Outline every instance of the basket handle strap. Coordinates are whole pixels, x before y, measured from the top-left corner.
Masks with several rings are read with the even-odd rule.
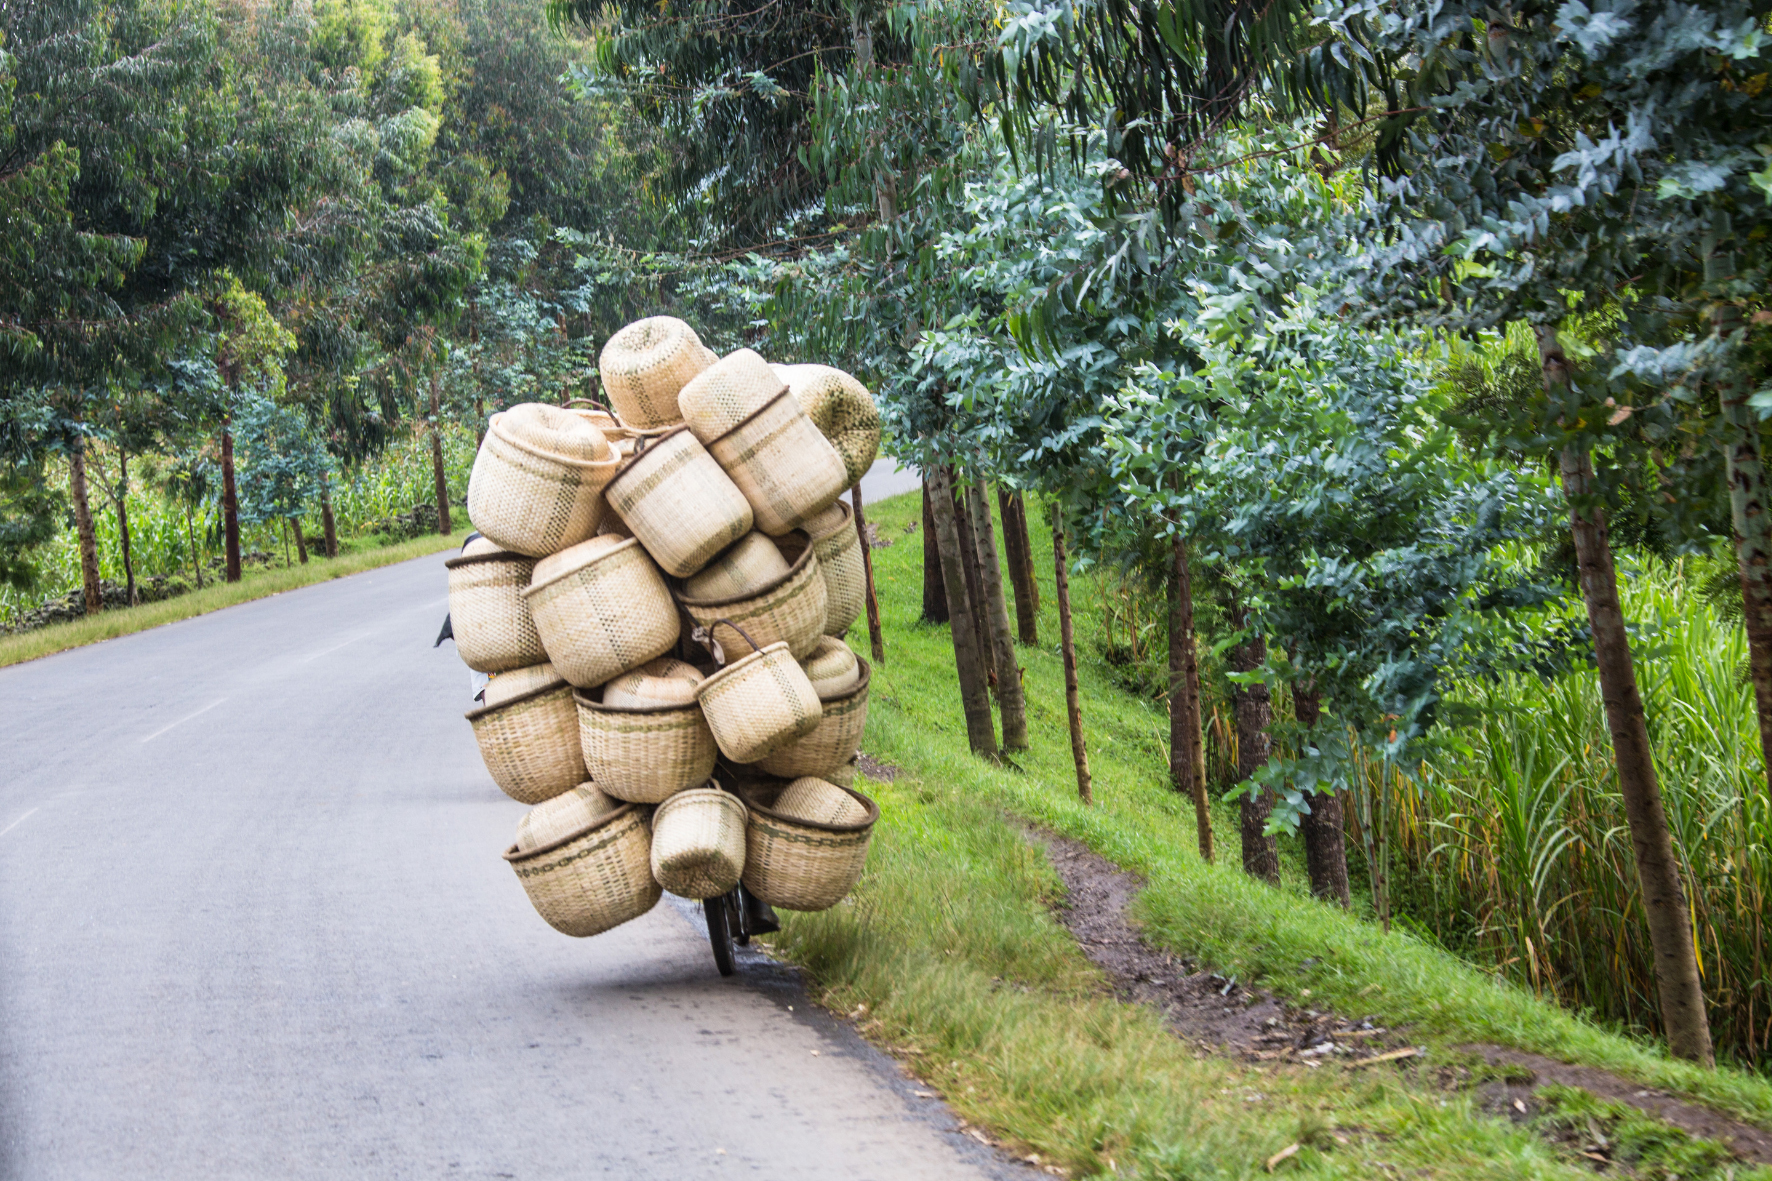
[[[734,622],[725,618],[712,621],[709,625],[696,627],[691,634],[691,638],[707,647],[712,654],[717,665],[723,666],[727,663],[724,649],[714,637],[714,629],[723,624],[735,631],[749,644],[754,651],[761,651],[761,646],[756,643],[752,637]]]

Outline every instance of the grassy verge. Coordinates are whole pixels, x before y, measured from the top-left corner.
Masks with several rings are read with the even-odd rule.
[[[466,532],[448,536],[432,535],[390,545],[342,552],[337,559],[313,558],[306,564],[262,569],[246,573],[239,583],[216,583],[174,598],[130,608],[107,610],[98,614],[10,636],[0,638],[0,667],[40,658],[61,651],[130,634],[256,599],[460,546]]]
[[[1230,811],[1219,812],[1220,865],[1198,859],[1191,810],[1166,787],[1163,714],[1085,665],[1082,685],[1097,805],[1086,809],[1075,800],[1048,567],[1039,649],[1022,649],[1034,744],[1015,770],[987,766],[967,754],[947,630],[919,624],[921,538],[902,532],[919,514],[912,497],[879,504],[869,514],[893,547],[875,553],[889,661],[874,674],[866,750],[909,771],[898,784],[877,786],[885,812],[867,879],[851,905],[790,920],[779,946],[809,966],[837,1008],[868,1006],[873,1033],[907,1051],[964,1115],[1075,1173],[1155,1177],[1248,1175],[1291,1142],[1303,1148],[1279,1167],[1332,1177],[1425,1166],[1438,1175],[1562,1176],[1578,1157],[1475,1110],[1470,1093],[1443,1088],[1459,1057],[1450,1046],[1481,1039],[1606,1068],[1772,1127],[1772,1086],[1762,1077],[1728,1069],[1708,1072],[1669,1059],[1654,1046],[1601,1029],[1402,931],[1390,932],[1309,900],[1294,872],[1281,890],[1257,884],[1239,872]],[[1255,1067],[1194,1053],[1144,1011],[1101,998],[1098,976],[1042,905],[1063,888],[1003,817],[1006,812],[1034,819],[1082,841],[1148,879],[1136,915],[1154,940],[1300,1003],[1404,1024],[1429,1053],[1420,1070],[1348,1072],[1336,1065]],[[1045,531],[1036,529],[1037,552],[1050,555]]]

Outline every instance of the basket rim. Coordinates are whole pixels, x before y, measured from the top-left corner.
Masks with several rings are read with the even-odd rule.
[[[504,859],[514,864],[556,851],[600,828],[608,825],[636,810],[651,806],[627,802],[614,810],[595,818],[586,826],[546,844],[527,850],[519,850],[515,843],[503,853]]]
[[[710,449],[747,425],[770,409],[783,398],[791,398],[792,394],[790,387],[784,382],[780,391],[771,397],[755,410],[743,417],[727,430],[707,444]]]
[[[832,504],[843,509],[843,521],[819,534],[813,534],[802,526],[800,530],[806,532],[812,543],[816,543],[832,536],[845,528],[854,529],[854,515],[852,506],[840,495]]]
[[[607,499],[612,493],[615,485],[622,479],[643,459],[652,454],[655,447],[680,432],[686,432],[690,430],[687,423],[681,423],[650,439],[649,445],[644,449],[625,459],[620,467],[604,486],[604,493]]]
[[[629,537],[616,545],[608,548],[595,555],[581,565],[566,569],[544,582],[534,583],[518,592],[526,599],[547,588],[567,578],[580,573],[632,547],[639,547],[637,538]]]
[[[452,570],[476,564],[517,560],[529,562],[532,566],[539,559],[513,551],[503,549],[494,552],[469,555],[460,555],[447,559],[444,564],[445,568]]]
[[[777,822],[830,833],[853,834],[870,828],[879,820],[880,812],[877,803],[869,797],[851,788],[835,784],[821,778],[821,781],[844,792],[862,804],[868,813],[866,819],[847,825],[841,825],[803,819],[774,811],[750,798],[756,791],[755,786],[737,785],[734,791],[750,811]],[[820,778],[809,776],[801,778]]]
[[[499,411],[488,418],[488,431],[497,434],[501,441],[535,457],[573,467],[589,470],[608,467],[620,461],[619,453],[613,459],[599,460],[584,460],[565,456],[537,447],[506,432],[500,426],[500,421],[507,411]],[[605,439],[613,453],[616,449]]]
[[[699,711],[701,707],[698,699],[683,703],[669,703],[656,706],[628,707],[610,706],[598,701],[593,701],[587,695],[589,690],[574,688],[573,697],[576,705],[598,712],[628,716],[635,715],[660,714],[693,710]],[[600,691],[601,685],[595,688]]]
[[[848,688],[831,695],[818,694],[820,701],[827,704],[841,702],[866,690],[871,678],[871,666],[866,659],[856,654],[859,672],[857,682]]]
[[[719,669],[704,679],[697,688],[696,702],[699,706],[708,689],[738,670],[746,668],[750,664],[779,651],[786,653],[790,651],[786,640],[778,640],[746,655],[738,660]]]
[[[811,543],[813,539],[807,534],[808,541],[801,554],[790,566],[788,572],[768,582],[760,588],[741,595],[712,599],[697,599],[688,597],[680,592],[679,585],[686,580],[672,580],[672,592],[675,599],[686,607],[711,609],[753,602],[774,593],[794,580],[815,555]],[[794,529],[781,536],[785,539],[796,533],[805,533],[803,529]],[[765,534],[771,542],[775,543],[776,539]],[[743,537],[733,545],[743,543]]]
[[[464,714],[464,718],[471,722],[475,722],[496,712],[555,691],[563,687],[571,688],[570,684],[563,676],[554,681],[535,689],[526,691],[502,702],[492,705],[483,705]]]
[[[612,408],[607,412],[619,429],[628,433],[629,437],[646,439],[650,442],[658,439],[680,427],[687,429],[687,422],[682,419],[656,427],[642,427],[631,425],[617,412]]]
[[[700,797],[710,794],[735,802],[748,823],[749,804],[735,792],[722,788],[711,777],[702,784],[679,790],[654,806],[654,820],[675,802],[683,798],[693,796]]]

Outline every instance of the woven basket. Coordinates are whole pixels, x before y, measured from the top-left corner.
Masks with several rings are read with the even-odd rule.
[[[565,684],[564,679],[551,664],[545,662],[527,667],[512,670],[492,676],[480,694],[481,703],[487,707],[506,703],[517,696],[548,685]]]
[[[844,641],[834,637],[824,636],[814,651],[800,663],[822,700],[844,693],[856,685],[861,677],[861,661]]]
[[[661,706],[680,706],[694,703],[695,688],[703,678],[699,670],[686,662],[668,656],[659,658],[610,680],[602,687],[601,702],[608,707],[622,709],[650,708]]]
[[[477,530],[505,549],[537,557],[550,554],[594,535],[604,509],[602,490],[621,465],[620,455],[610,448],[607,460],[577,460],[544,451],[509,436],[502,426],[504,415],[495,413],[491,419],[470,475],[467,502],[469,516]]]
[[[699,630],[711,627],[718,620],[727,620],[743,630],[730,634],[723,633],[721,640],[726,659],[735,659],[777,642],[785,642],[796,661],[810,655],[823,637],[822,627],[827,616],[826,589],[813,548],[807,544],[785,574],[748,595],[715,599],[696,599],[679,592],[678,599]]]
[[[559,682],[517,696],[497,705],[486,706],[467,713],[487,769],[498,786],[510,797],[532,806],[569,790],[588,778],[577,735],[577,719],[570,685]]]
[[[701,600],[729,599],[751,594],[789,574],[790,564],[772,540],[760,533],[753,531],[724,551],[699,572],[685,581],[683,592],[686,597]]]
[[[818,557],[827,588],[827,617],[824,629],[825,635],[844,636],[866,607],[866,578],[860,537],[853,523],[853,509],[846,503],[839,499],[831,507],[808,523],[806,528]]]
[[[876,459],[881,436],[881,419],[871,394],[859,381],[843,371],[824,365],[773,365],[776,373],[787,385],[802,409],[842,456],[848,473],[848,485],[852,486],[861,479]]]
[[[696,574],[720,553],[751,531],[754,519],[749,502],[687,428],[677,428],[657,438],[625,464],[606,489],[609,504],[659,565],[677,578]]]
[[[524,592],[550,660],[566,679],[578,687],[593,687],[668,652],[679,636],[679,618],[665,583],[637,541],[631,539],[585,555],[583,560],[568,563]]]
[[[712,365],[684,387],[678,398],[683,420],[705,445],[724,435],[786,391],[786,385],[767,362],[752,349],[739,349]]]
[[[650,830],[646,808],[629,804],[599,818],[581,832],[531,850],[509,849],[504,855],[522,883],[535,909],[552,927],[568,935],[583,937],[598,934],[647,913],[659,900],[663,892],[650,873]]]
[[[610,455],[609,443],[599,426],[585,415],[547,403],[521,403],[503,412],[500,428],[508,438],[537,450],[581,462],[609,460]]]
[[[522,592],[529,584],[536,560],[505,550],[447,559],[451,628],[460,658],[473,670],[495,674],[542,663],[547,657]]]
[[[681,791],[660,805],[654,813],[650,861],[652,876],[666,891],[684,898],[705,899],[723,895],[737,886],[744,868],[747,842],[745,805],[735,796],[712,786]]]
[[[840,786],[821,777],[805,776],[795,778],[777,795],[771,805],[772,810],[785,817],[796,820],[835,825],[851,825],[863,822],[868,818],[866,808]]]
[[[789,532],[833,503],[848,486],[846,469],[840,456],[785,390],[767,404],[708,445],[708,451],[750,503],[758,530],[774,536]]]
[[[612,335],[600,352],[599,373],[609,403],[624,424],[643,429],[672,425],[683,420],[678,407],[679,390],[708,367],[707,353],[693,329],[681,319],[657,315],[631,323]]]
[[[518,824],[515,848],[525,851],[549,844],[583,830],[597,819],[621,806],[620,802],[606,795],[594,783],[586,782],[529,810]]]
[[[857,760],[852,760],[825,776],[827,781],[834,785],[846,788],[852,787],[858,771]]]
[[[658,706],[640,709],[621,709],[603,705],[595,696],[581,691],[574,696],[577,708],[577,736],[589,775],[606,794],[635,803],[657,803],[682,790],[704,782],[712,772],[719,753],[700,704]]]
[[[777,642],[754,652],[710,675],[698,689],[698,700],[720,750],[727,758],[739,763],[752,763],[812,732],[823,720],[818,697],[785,643]],[[723,619],[718,625],[738,629]]]
[[[873,801],[851,789],[840,788],[865,810],[865,818],[858,822],[838,824],[793,818],[775,811],[769,794],[754,788],[742,797],[749,810],[746,863],[742,881],[748,891],[773,906],[802,912],[828,909],[850,892],[864,869],[868,844],[879,813]]]
[[[867,664],[861,663],[859,680],[852,688],[834,695],[821,695],[821,721],[811,733],[758,760],[757,767],[769,774],[786,778],[809,776],[828,778],[855,758],[859,750],[867,718],[870,672]]]

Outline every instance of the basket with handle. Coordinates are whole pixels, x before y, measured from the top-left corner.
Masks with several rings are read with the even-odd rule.
[[[735,634],[726,653],[735,658],[777,642],[785,642],[796,660],[803,659],[819,646],[827,613],[827,589],[813,547],[807,543],[785,573],[753,591],[739,596],[708,599],[688,597],[683,590],[677,592],[678,600],[699,629],[707,629],[721,619],[733,625]]]
[[[549,684],[515,696],[500,703],[469,711],[465,716],[471,724],[486,767],[501,791],[525,804],[537,804],[568,791],[587,778],[579,742],[571,686],[561,679]]]
[[[758,530],[775,537],[795,529],[833,503],[848,488],[847,471],[841,457],[785,389],[767,403],[708,444],[706,449],[750,503]]]
[[[882,429],[879,411],[868,389],[846,372],[829,366],[817,364],[771,366],[816,427],[828,438],[845,462],[848,486],[858,483],[877,458]]]
[[[468,515],[478,531],[505,549],[535,557],[545,556],[594,535],[604,510],[603,489],[621,465],[621,456],[605,443],[605,457],[586,460],[557,454],[521,439],[504,429],[504,414],[494,414],[491,419],[470,475],[467,501]]]
[[[599,375],[611,408],[624,423],[644,430],[679,423],[683,417],[678,408],[678,395],[684,386],[710,365],[708,354],[694,330],[685,321],[669,316],[651,316],[629,324],[610,336],[599,355]]]
[[[628,803],[591,821],[581,831],[526,851],[513,846],[504,853],[540,916],[557,930],[579,938],[597,934],[647,913],[659,900],[663,892],[651,874],[649,809]]]
[[[749,502],[687,428],[676,428],[645,444],[622,467],[605,489],[609,504],[658,565],[677,578],[696,574],[721,552],[751,531],[754,519]]]
[[[500,673],[543,663],[547,655],[522,592],[529,584],[536,559],[515,552],[496,550],[447,559],[450,621],[459,656],[472,670],[489,673]]]
[[[849,689],[830,696],[821,696],[821,721],[812,732],[756,761],[758,768],[769,774],[786,778],[809,776],[828,778],[856,757],[866,725],[870,668],[863,660],[858,681]]]
[[[823,631],[830,636],[844,636],[866,607],[866,579],[860,538],[853,522],[853,509],[840,499],[805,525],[827,586],[827,616]]]
[[[592,779],[609,795],[632,802],[657,804],[679,791],[705,781],[712,772],[719,752],[702,707],[696,701],[639,708],[616,708],[602,704],[597,693],[580,691],[574,695],[577,712],[577,735],[585,765]]]
[[[697,697],[721,753],[736,763],[751,763],[810,733],[823,720],[819,700],[808,679],[783,641],[759,648],[745,636],[754,651],[710,675],[698,688]],[[708,629],[709,639],[722,625],[743,636],[743,630],[729,620],[716,620]],[[714,641],[715,661],[724,661],[724,653]]]
[[[851,789],[824,783],[822,787],[842,794],[861,811],[858,819],[830,821],[793,815],[776,809],[776,802],[802,780],[779,790],[752,783],[738,789],[749,811],[745,868],[741,880],[748,891],[773,906],[800,911],[821,911],[837,903],[853,889],[865,866],[867,848],[880,811],[871,799]],[[823,793],[804,786],[800,791],[810,799]],[[855,811],[845,810],[842,815],[855,818]]]
[[[539,565],[536,580],[524,593],[550,660],[567,680],[577,687],[593,687],[668,652],[679,636],[679,616],[662,577],[638,542],[601,537],[586,542],[555,565]]]
[[[744,867],[747,845],[745,805],[735,796],[712,785],[680,791],[658,806],[654,814],[650,872],[664,889],[682,898],[705,899],[721,896],[737,886]]]

